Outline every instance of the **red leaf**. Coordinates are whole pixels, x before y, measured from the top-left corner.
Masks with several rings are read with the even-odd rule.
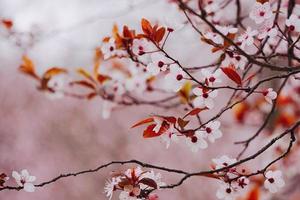
[[[247,195],[247,196],[245,200],[259,200],[260,198],[260,191],[258,186],[256,186],[252,189],[251,189]]]
[[[162,116],[163,119],[170,123],[175,124],[177,120],[176,119],[175,117],[168,117]]]
[[[11,29],[13,25],[13,22],[10,20],[2,19],[4,20],[1,20],[3,25],[8,29]]]
[[[148,118],[140,121],[133,125],[131,128],[135,128],[135,127],[143,125],[149,123],[154,122],[154,121],[153,117],[149,118]]]
[[[236,71],[234,68],[229,66],[230,67],[223,67],[221,68],[222,70],[227,76],[229,78],[233,81],[239,85],[242,85],[242,81],[240,76]]]
[[[157,124],[152,124],[150,125],[144,130],[143,135],[144,138],[150,138],[160,136],[161,134],[154,132],[153,129],[156,125]]]
[[[152,32],[153,29],[150,22],[146,19],[143,18],[141,22],[141,26],[144,33],[149,36],[153,33]]]
[[[148,178],[144,178],[142,179],[138,182],[146,185],[155,189],[157,189],[157,187],[158,187],[156,182],[152,179]]]
[[[161,135],[167,131],[169,129],[170,125],[165,121],[164,121],[161,126],[159,131],[157,132],[159,133],[154,132],[153,130],[156,125],[157,124],[152,124],[147,127],[145,131],[144,129],[143,137],[146,138],[157,137]]]
[[[111,80],[111,77],[110,76],[98,74],[98,75],[97,79],[100,84],[103,84],[105,81],[110,80]]]
[[[198,114],[202,111],[207,110],[207,108],[196,108],[192,110],[186,114],[183,118],[185,118],[190,115],[191,116],[193,116]]]
[[[163,38],[165,34],[165,29],[166,28],[162,27],[158,29],[155,34],[154,39],[158,44]]]

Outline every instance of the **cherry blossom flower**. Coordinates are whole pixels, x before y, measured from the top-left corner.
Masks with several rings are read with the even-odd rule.
[[[275,100],[277,97],[277,93],[271,88],[269,88],[263,92],[263,94],[265,98],[265,99],[268,103],[272,104],[273,100]]]
[[[120,179],[118,178],[114,178],[114,177],[110,180],[109,180],[105,183],[104,192],[109,199],[110,200],[111,200],[114,191],[116,186],[117,186],[120,181]]]
[[[247,64],[247,59],[246,57],[232,52],[228,52],[226,56],[224,61],[221,63],[226,66],[232,65],[237,69],[239,69],[244,70],[245,68],[246,62]]]
[[[186,137],[186,142],[189,147],[191,150],[191,151],[195,153],[198,152],[199,149],[206,149],[208,146],[207,142],[204,139],[204,137],[201,132],[195,132],[195,134],[194,135],[190,137]]]
[[[115,55],[116,55],[116,49],[115,40],[114,38],[110,38],[108,42],[104,42],[101,47],[101,50],[103,54],[105,60],[106,59],[107,59]]]
[[[170,59],[166,58],[163,54],[159,53],[152,53],[151,56],[151,60],[152,60],[147,66],[147,71],[154,75],[154,76],[159,74],[161,70],[162,71],[166,71],[167,69],[167,67],[170,63]]]
[[[285,23],[286,25],[290,30],[291,31],[293,31],[300,32],[300,17],[294,14],[292,14],[286,21]]]
[[[224,43],[224,39],[218,34],[213,32],[208,32],[204,34],[204,38],[208,39],[209,40],[210,40],[216,44],[221,45]]]
[[[249,46],[253,45],[254,43],[254,36],[258,34],[258,31],[256,30],[252,30],[251,27],[248,27],[245,33],[243,33],[240,37],[239,35],[238,40],[241,44],[241,48],[244,49],[246,45]]]
[[[175,127],[171,126],[170,127],[165,133],[160,136],[163,142],[166,144],[166,148],[168,149],[171,143],[172,142],[176,142],[176,144],[179,140],[177,135],[176,134],[175,132],[174,134],[174,128]]]
[[[273,21],[271,20],[267,20],[259,29],[258,39],[262,40],[263,39],[267,37],[268,36],[269,38],[273,38],[277,36],[278,32],[277,28],[275,27],[273,27]]]
[[[173,64],[169,66],[170,70],[170,71],[165,77],[164,85],[165,89],[175,92],[178,92],[184,84],[185,83],[185,79],[186,73],[177,65]]]
[[[224,155],[219,158],[212,159],[212,160],[216,166],[215,167],[216,169],[220,169],[221,168],[226,167],[238,161],[235,159],[230,158],[226,155]]]
[[[102,47],[101,45],[101,50],[103,54],[103,57],[105,60],[110,58],[114,56],[121,56],[126,55],[126,51],[117,49],[115,42],[115,39],[114,38],[110,38],[108,42],[103,42]]]
[[[193,101],[194,106],[196,107],[203,108],[207,107],[208,109],[212,109],[214,106],[214,98],[217,97],[218,92],[217,90],[209,91],[205,91],[204,89],[197,87],[192,90],[195,95],[197,96]]]
[[[206,83],[207,83],[212,85],[216,83],[220,83],[223,81],[219,78],[221,74],[221,70],[219,69],[218,69],[214,72],[210,71],[212,70],[206,69],[202,69],[201,72],[204,77],[206,81]]]
[[[255,21],[256,24],[260,24],[266,20],[272,17],[272,12],[271,7],[269,2],[266,2],[263,4],[259,2],[256,2],[252,10],[249,15],[250,18]]]
[[[34,176],[29,175],[28,171],[25,169],[24,169],[20,172],[22,173],[19,173],[15,171],[12,172],[12,176],[15,180],[18,185],[22,187],[23,187],[26,192],[33,192],[35,191],[35,187],[33,183],[36,179],[36,177]]]
[[[264,187],[270,191],[271,193],[275,193],[281,188],[285,185],[285,183],[282,177],[282,172],[278,170],[274,171],[270,170],[265,174],[266,179],[264,183]]]
[[[212,121],[214,122],[210,122],[205,126],[204,130],[199,130],[195,132],[200,133],[204,138],[208,138],[209,141],[213,143],[217,139],[222,137],[222,133],[219,129],[219,128],[221,124],[219,121]]]
[[[216,29],[218,29],[223,35],[227,36],[229,34],[233,34],[237,33],[238,29],[234,27],[228,26],[224,26],[216,25]]]
[[[166,185],[165,183],[161,181],[161,174],[159,173],[155,173],[153,170],[149,171],[143,171],[140,167],[137,167],[126,170],[125,172],[118,172],[118,173],[114,175],[112,179],[106,182],[104,189],[106,196],[110,199],[111,199],[114,191],[122,190],[121,191],[119,195],[119,199],[122,200],[138,200],[141,198],[137,198],[142,194],[145,195],[144,191],[151,189],[151,188],[158,189],[162,186]]]
[[[218,199],[227,200],[232,200],[236,199],[236,198],[238,194],[234,189],[235,188],[229,187],[231,186],[227,184],[222,182],[220,185],[219,189],[217,191],[216,195]]]
[[[151,43],[145,39],[143,38],[141,39],[135,39],[133,40],[132,51],[134,54],[139,56],[143,55],[148,52],[152,50],[153,49]]]

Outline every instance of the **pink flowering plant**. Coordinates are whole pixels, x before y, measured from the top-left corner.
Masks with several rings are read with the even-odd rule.
[[[16,185],[5,185],[9,177],[3,173],[0,177],[0,191],[11,190],[33,192],[40,187],[45,187],[63,178],[97,172],[104,168],[119,164],[129,166],[126,171],[113,171],[104,188],[105,195],[109,199],[115,198],[122,200],[159,199],[156,190],[176,189],[193,177],[212,179],[218,186],[215,192],[217,199],[229,200],[234,199],[259,200],[278,192],[285,186],[285,173],[290,167],[286,164],[299,150],[299,145],[296,141],[300,133],[300,9],[300,4],[293,0],[261,0],[253,1],[231,0],[169,0],[170,6],[176,6],[177,12],[183,16],[182,24],[175,26],[169,26],[160,21],[146,19],[141,16],[139,28],[133,29],[126,25],[114,24],[111,35],[104,38],[95,50],[92,71],[84,67],[77,69],[73,74],[64,67],[52,67],[41,74],[37,72],[35,64],[27,55],[23,56],[20,72],[29,76],[35,81],[37,90],[44,93],[52,99],[63,98],[73,98],[90,101],[100,98],[102,117],[106,119],[110,118],[112,112],[118,113],[119,108],[133,106],[153,106],[153,112],[141,119],[136,119],[136,123],[127,122],[131,128],[143,128],[142,139],[160,139],[168,147],[182,142],[190,152],[187,156],[194,154],[201,156],[207,148],[218,148],[218,144],[238,147],[237,155],[228,156],[226,152],[219,152],[219,157],[206,164],[207,168],[190,171],[143,162],[139,160],[113,161],[89,170],[63,174],[45,182],[37,183],[35,176],[31,176],[27,170],[13,171],[11,177],[15,179]],[[168,44],[174,43],[174,36],[181,28],[198,35],[196,42],[206,46],[208,52],[215,60],[208,64],[203,62],[197,52],[189,52],[192,56],[199,57],[197,66],[189,66],[168,51]],[[234,144],[225,143],[222,138],[229,133],[224,126],[255,126],[250,135],[243,135],[243,140],[237,139]],[[257,159],[271,151],[275,153],[275,157],[269,156],[264,166],[249,165],[250,161]],[[182,176],[174,183],[165,181],[160,173]],[[2,24],[9,30],[13,29],[12,21],[2,20]],[[260,146],[254,146],[260,136],[266,142]],[[234,118],[229,125],[224,115]],[[186,45],[178,48],[189,49]],[[282,142],[286,145],[275,146]],[[159,98],[150,98],[151,95]]]

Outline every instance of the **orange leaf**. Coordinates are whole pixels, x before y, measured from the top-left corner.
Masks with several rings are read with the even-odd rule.
[[[135,127],[149,123],[154,122],[154,121],[153,117],[149,118],[148,118],[140,121],[133,125],[131,128],[135,128]]]
[[[98,72],[100,65],[101,62],[103,58],[103,55],[100,49],[101,48],[97,48],[95,49],[94,62],[94,77],[97,77],[98,76]]]
[[[45,79],[49,79],[54,76],[59,74],[66,73],[67,73],[67,70],[62,68],[54,67],[49,69],[44,73],[43,78]]]
[[[242,85],[242,81],[240,76],[236,71],[234,68],[229,66],[230,67],[221,67],[222,70],[227,76],[229,78],[233,81],[239,85]]]
[[[2,24],[8,29],[11,29],[13,25],[13,22],[10,20],[3,19],[2,21],[1,19]]]
[[[251,189],[247,195],[248,196],[244,199],[247,200],[259,200],[260,198],[260,191],[258,186],[255,186],[255,187]]]
[[[78,68],[80,69],[77,69],[77,72],[84,77],[94,82],[95,82],[95,81],[89,72],[82,68]]]
[[[71,86],[76,85],[78,85],[93,89],[93,90],[96,89],[94,85],[84,80],[80,80],[82,81],[76,81],[70,82],[70,84]]]
[[[88,94],[86,98],[89,100],[90,100],[97,96],[97,93],[93,92],[93,93]]]
[[[19,69],[19,70],[28,75],[29,75],[38,80],[40,80],[40,77],[36,74],[33,62],[28,57],[24,55],[22,58],[23,62],[20,66]]]
[[[105,81],[110,80],[111,80],[111,77],[106,75],[103,75],[99,74],[97,78],[98,82],[101,84],[103,84]]]
[[[187,121],[181,118],[178,118],[178,124],[182,129],[190,122],[188,121]]]
[[[163,38],[165,34],[165,29],[166,28],[162,27],[158,29],[155,34],[154,39],[158,44]]]
[[[195,115],[199,114],[201,111],[207,110],[207,108],[196,108],[192,110],[186,114],[183,118],[185,118],[190,115],[192,116]]]
[[[141,26],[144,33],[149,36],[153,33],[152,32],[153,29],[150,22],[146,19],[143,18],[141,22]]]

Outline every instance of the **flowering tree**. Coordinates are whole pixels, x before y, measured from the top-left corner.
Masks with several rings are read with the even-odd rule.
[[[144,127],[143,139],[160,138],[168,148],[171,144],[183,141],[192,153],[200,154],[208,147],[216,148],[214,143],[226,134],[222,129],[225,114],[233,115],[233,119],[228,126],[253,126],[257,129],[250,135],[244,135],[244,139],[233,144],[223,143],[228,146],[237,145],[240,150],[234,158],[221,151],[219,158],[212,158],[212,162],[207,164],[207,169],[192,172],[143,162],[138,160],[113,161],[91,169],[60,175],[48,181],[35,184],[36,177],[30,175],[25,169],[20,172],[13,171],[12,175],[17,185],[4,185],[9,176],[4,173],[0,176],[1,190],[23,190],[33,193],[36,187],[45,187],[63,178],[96,172],[112,165],[136,165],[124,171],[113,172],[104,189],[107,197],[111,199],[117,192],[120,200],[148,199],[152,200],[160,198],[154,191],[180,187],[184,182],[193,177],[214,179],[219,188],[216,192],[216,198],[228,200],[240,197],[246,199],[259,199],[261,195],[268,196],[279,191],[285,184],[283,171],[288,171],[297,158],[299,145],[296,141],[299,134],[300,116],[299,98],[300,94],[300,5],[294,0],[260,0],[247,2],[239,0],[170,0],[169,5],[177,7],[180,20],[174,19],[167,23],[141,18],[139,29],[132,29],[126,25],[114,25],[111,36],[103,38],[102,43],[95,51],[93,71],[91,72],[84,68],[78,68],[75,75],[65,68],[59,67],[51,67],[42,74],[38,73],[33,61],[24,54],[20,71],[29,76],[36,82],[38,90],[53,99],[68,97],[85,100],[102,99],[102,117],[108,119],[112,111],[124,106],[151,105],[155,109],[149,115],[133,124],[131,128]],[[187,27],[199,37],[198,41],[206,44],[215,60],[211,63],[203,63],[200,54],[197,66],[186,66],[168,51],[168,44],[173,42],[173,34]],[[249,165],[250,161],[267,154],[271,150],[275,156],[267,156],[267,161],[263,167]],[[181,176],[177,183],[166,183],[157,171]],[[265,140],[246,157],[246,152],[259,136]],[[12,35],[13,23],[8,20],[2,20],[2,23]],[[161,108],[173,114],[157,113],[155,108]],[[185,50],[190,51],[188,46],[179,46]],[[197,51],[188,53],[197,57]]]

